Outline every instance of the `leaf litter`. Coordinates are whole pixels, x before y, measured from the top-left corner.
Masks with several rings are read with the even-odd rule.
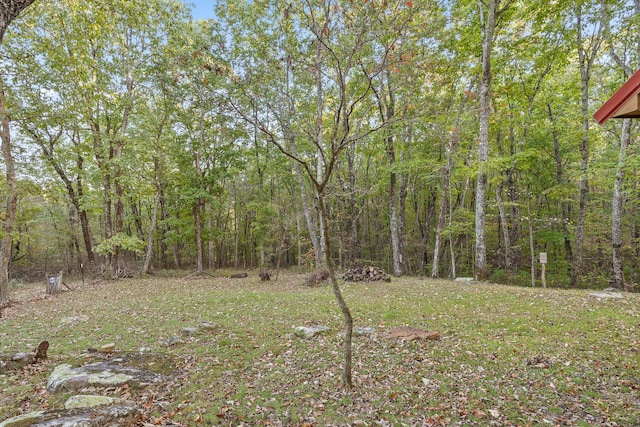
[[[44,339],[51,341],[50,359],[43,364],[28,366],[17,372],[0,374],[0,419],[34,410],[61,408],[66,397],[45,391],[46,378],[57,364],[84,357],[87,348],[114,342],[119,352],[147,348],[169,357],[180,374],[165,383],[137,391],[126,387],[93,391],[136,402],[143,414],[141,425],[274,425],[293,426],[349,425],[360,426],[399,425],[417,426],[480,425],[576,425],[623,426],[638,425],[640,418],[639,328],[640,315],[638,294],[613,301],[590,298],[587,291],[525,288],[404,278],[388,283],[349,284],[342,286],[357,326],[375,328],[379,333],[353,338],[355,388],[351,392],[342,388],[340,377],[342,358],[342,320],[329,288],[302,287],[305,275],[288,273],[275,282],[260,282],[257,277],[231,281],[221,277],[190,281],[175,279],[137,279],[73,286],[76,291],[42,299],[40,285],[10,295],[15,302],[4,314],[0,330],[0,353],[25,351]],[[384,333],[395,329],[439,331],[439,341],[383,339]],[[160,344],[182,330],[204,324],[217,325],[182,338],[184,342],[166,348]],[[329,331],[306,340],[295,336],[292,328],[327,324]]]

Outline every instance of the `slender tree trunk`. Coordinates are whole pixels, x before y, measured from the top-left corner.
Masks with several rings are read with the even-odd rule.
[[[76,179],[76,184],[78,199],[78,206],[76,206],[81,226],[83,236],[83,240],[87,256],[87,259],[90,264],[95,264],[95,256],[92,245],[93,239],[91,234],[87,212],[82,203],[84,192],[84,187],[80,173],[83,169],[83,157],[78,154],[76,164],[78,169],[78,173]]]
[[[496,189],[496,201],[499,213],[500,222],[503,236],[505,256],[505,269],[510,275],[512,268],[510,254],[511,243],[509,229],[505,211],[502,199],[502,185],[498,185]]]
[[[153,250],[155,230],[156,230],[158,213],[160,202],[160,191],[158,191],[156,195],[148,236],[147,242],[147,246],[145,258],[143,266],[141,270],[141,274],[147,274],[149,270],[153,256]]]
[[[556,180],[559,185],[565,185],[566,183],[563,174],[563,164],[560,152],[560,142],[556,125],[556,120],[552,110],[551,104],[547,103],[547,109],[549,117],[553,125],[552,131],[554,146],[554,155],[556,166]],[[571,267],[573,264],[573,255],[569,231],[570,209],[570,204],[562,199],[561,203],[562,219],[561,221],[563,233],[565,252],[565,260]],[[573,277],[570,269],[569,273],[569,277]]]
[[[434,254],[431,277],[435,278],[439,277],[440,250],[442,243],[442,233],[444,230],[447,211],[447,195],[449,200],[449,213],[452,214],[451,198],[450,177],[453,166],[453,157],[457,142],[459,141],[458,129],[460,125],[461,116],[465,105],[470,96],[466,94],[459,106],[455,123],[450,135],[449,142],[449,146],[446,152],[446,165],[443,171],[441,186],[441,194],[439,204],[438,222],[437,226],[435,239]],[[453,258],[453,249],[451,249],[453,277],[455,278],[455,261]],[[471,93],[472,82],[467,93]],[[449,241],[452,242],[453,237],[449,235]],[[448,220],[451,222],[451,215]]]
[[[323,171],[325,166],[323,157],[324,153],[323,124],[324,96],[324,91],[322,77],[322,44],[317,42],[316,47],[315,69],[316,85],[316,131],[315,140],[317,147],[317,171],[316,182],[323,182]],[[327,236],[325,233],[328,228],[324,222],[325,218],[320,211],[318,219],[319,223],[318,242],[318,246],[316,252],[316,268],[323,266],[328,261],[325,259],[326,253],[326,240]],[[319,199],[320,195],[316,193],[316,198]],[[321,200],[317,200],[319,205]]]
[[[327,239],[324,244],[326,264],[330,275],[333,292],[344,318],[345,326],[345,330],[343,342],[343,372],[342,377],[345,388],[349,390],[353,387],[352,378],[352,345],[353,319],[350,310],[345,301],[341,292],[334,268],[330,239]],[[323,220],[322,222],[325,228],[324,233],[325,237],[329,235],[328,224],[328,215],[322,189],[317,190],[318,200],[320,207],[320,214]]]
[[[0,241],[0,303],[7,301],[9,298],[8,290],[9,280],[9,267],[10,263],[14,224],[17,212],[17,202],[18,198],[15,168],[15,163],[12,154],[10,126],[10,122],[6,105],[6,101],[4,89],[4,77],[0,72],[0,115],[1,127],[0,134],[2,155],[5,165],[6,186],[5,211],[4,220],[2,224],[2,237]],[[5,28],[1,27],[0,37],[2,36]],[[1,20],[0,24],[4,24]]]
[[[535,287],[536,265],[535,249],[533,227],[533,223],[531,215],[531,198],[530,193],[531,192],[527,191],[527,214],[528,220],[529,242],[530,253],[531,267],[531,281],[532,287]]]
[[[438,220],[435,237],[434,251],[431,275],[432,278],[439,278],[439,267],[441,255],[442,237],[442,232],[444,231],[447,208],[447,196],[450,191],[450,174],[452,153],[453,145],[450,140],[449,150],[447,150],[447,162],[443,171],[442,176],[439,205]]]
[[[500,0],[488,0],[486,6],[479,5],[482,22],[482,34],[483,38],[482,47],[482,74],[479,95],[479,130],[478,153],[478,174],[476,191],[475,232],[476,236],[475,249],[475,280],[483,280],[487,278],[485,224],[486,208],[486,198],[488,183],[487,168],[489,145],[489,126],[492,76],[491,67],[491,58],[493,47],[494,37],[499,10]]]
[[[588,175],[589,157],[589,125],[591,118],[589,114],[589,88],[591,72],[591,68],[597,52],[602,41],[600,37],[600,31],[598,26],[597,33],[591,38],[589,47],[584,46],[582,15],[581,5],[577,6],[577,37],[579,64],[582,88],[581,93],[582,132],[580,143],[581,162],[580,167],[579,202],[579,209],[578,220],[576,230],[576,237],[575,248],[572,271],[572,286],[577,286],[582,267],[583,259],[583,249],[589,187]]]
[[[626,288],[623,269],[623,252],[622,248],[623,244],[622,218],[625,200],[624,190],[623,192],[625,174],[624,169],[627,148],[630,144],[631,123],[631,119],[624,119],[623,121],[618,163],[614,183],[612,210],[612,237],[613,257],[612,261],[613,269],[613,285],[615,288],[622,289]]]
[[[194,220],[195,234],[195,242],[197,251],[196,268],[196,272],[201,272],[204,270],[203,265],[203,256],[202,233],[202,220],[201,216],[202,212],[202,201],[198,198],[195,202],[193,209]]]

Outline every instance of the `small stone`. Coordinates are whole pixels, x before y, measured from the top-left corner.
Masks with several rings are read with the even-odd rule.
[[[377,332],[374,328],[370,327],[356,327],[354,330],[354,335],[357,336],[364,336],[373,335]]]
[[[474,280],[473,277],[456,277],[454,281],[459,282],[472,282]]]
[[[94,395],[74,395],[69,398],[65,403],[65,409],[85,408],[89,408],[101,406],[107,406],[115,404],[120,403],[121,399],[106,396]]]
[[[199,327],[183,327],[181,330],[182,335],[191,336],[197,335],[200,331]]]
[[[107,354],[113,353],[115,350],[115,343],[109,343],[100,347],[99,352]]]
[[[162,342],[165,346],[172,346],[180,344],[184,344],[185,342],[184,340],[178,337],[174,336],[172,336]]]
[[[13,361],[21,361],[25,362],[30,360],[32,358],[32,354],[31,353],[27,353],[22,352],[14,354],[11,359]]]
[[[324,326],[308,327],[300,326],[295,328],[296,330],[295,334],[299,337],[304,338],[310,339],[316,335],[330,330],[330,328]]]
[[[219,325],[215,323],[203,322],[198,325],[201,329],[210,330],[218,329]]]

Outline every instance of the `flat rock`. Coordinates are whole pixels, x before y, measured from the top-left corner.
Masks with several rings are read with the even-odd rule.
[[[200,328],[198,327],[184,327],[181,329],[181,333],[184,335],[188,336],[192,336],[196,335],[200,332]]]
[[[354,335],[357,336],[366,336],[373,335],[377,332],[374,328],[370,327],[356,327],[354,330]]]
[[[50,376],[47,384],[47,388],[51,393],[63,390],[71,391],[91,387],[109,387],[120,386],[126,384],[136,387],[140,387],[157,383],[165,379],[164,375],[146,370],[134,368],[126,365],[126,362],[121,359],[116,359],[89,364],[76,368],[68,364],[59,365],[54,370]]]
[[[619,299],[623,297],[623,295],[614,288],[608,288],[602,291],[590,293],[589,295],[600,299]]]
[[[165,340],[161,341],[161,344],[168,347],[180,344],[185,344],[185,340],[179,337],[173,336]]]
[[[380,336],[385,339],[392,339],[415,340],[440,340],[440,333],[437,331],[427,331],[416,328],[408,327],[399,327],[383,332]]]
[[[199,328],[206,330],[213,330],[218,328],[220,326],[216,323],[204,322],[198,325]]]
[[[295,334],[300,337],[309,339],[319,334],[330,330],[330,328],[323,326],[307,327],[303,326],[299,326],[295,328]]]
[[[95,395],[74,395],[69,398],[65,403],[65,409],[88,408],[98,407],[103,406],[108,406],[121,403],[121,399],[111,397],[107,396]]]

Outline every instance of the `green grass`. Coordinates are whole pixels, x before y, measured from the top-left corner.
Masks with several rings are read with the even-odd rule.
[[[144,346],[170,357],[179,374],[160,390],[133,391],[130,397],[141,405],[151,421],[169,420],[185,425],[266,425],[280,422],[284,425],[373,425],[385,421],[393,425],[558,425],[610,425],[631,426],[640,424],[640,295],[625,295],[621,300],[597,300],[588,291],[529,288],[408,278],[394,279],[392,283],[348,284],[342,287],[357,326],[373,327],[380,332],[399,325],[441,331],[441,341],[389,341],[376,337],[354,337],[354,389],[349,392],[341,388],[342,318],[329,288],[305,288],[303,274],[284,274],[278,282],[260,282],[258,278],[182,280],[175,278],[125,280],[88,285],[48,299],[34,298],[34,292],[44,292],[44,285],[13,290],[12,299],[20,302],[0,320],[0,353],[10,354],[34,348],[42,339],[51,341],[48,363],[0,375],[0,420],[30,410],[62,407],[67,396],[51,395],[43,390],[48,375],[58,363],[81,360],[86,349],[114,341],[119,351],[135,351]],[[159,342],[203,321],[218,324],[217,330],[203,332],[175,347],[164,347]],[[293,336],[294,326],[321,324],[331,328],[330,332],[309,341]],[[124,395],[132,391],[118,388],[110,394]]]

